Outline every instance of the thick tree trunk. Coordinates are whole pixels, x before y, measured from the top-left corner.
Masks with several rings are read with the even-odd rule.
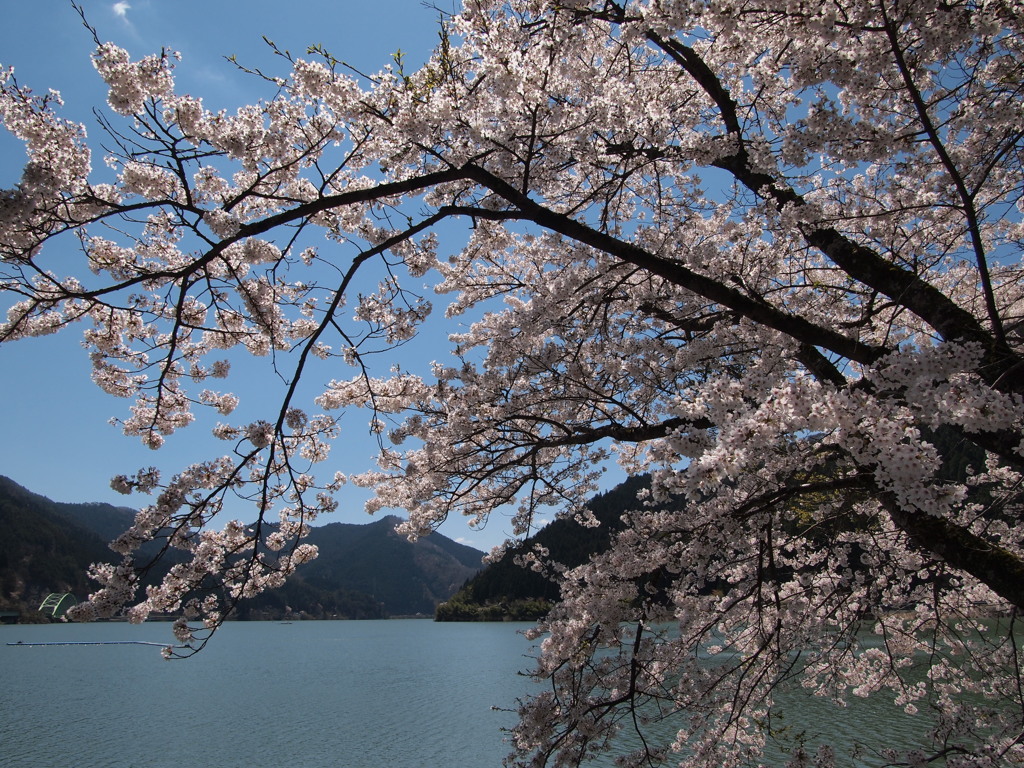
[[[941,558],[954,567],[972,575],[1016,607],[1024,609],[1024,561],[1009,551],[978,536],[965,528],[943,518],[901,508],[889,494],[882,494],[882,501],[895,524],[909,536],[912,542]]]

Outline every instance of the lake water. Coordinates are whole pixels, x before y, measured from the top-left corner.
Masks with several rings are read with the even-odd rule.
[[[520,633],[527,623],[437,623],[421,620],[298,623],[236,622],[226,624],[204,651],[189,660],[166,662],[156,647],[137,645],[10,647],[10,642],[125,641],[169,642],[171,626],[162,623],[17,626],[0,626],[0,765],[4,768],[414,768],[498,768],[508,751],[500,728],[512,724],[515,715],[491,708],[511,708],[533,685],[517,672],[530,669],[530,643]],[[808,703],[792,724],[841,741],[875,733],[883,746],[906,745],[912,729],[921,726],[889,706],[860,701],[844,711],[830,710],[825,703]],[[868,756],[850,765],[871,766],[883,763]]]

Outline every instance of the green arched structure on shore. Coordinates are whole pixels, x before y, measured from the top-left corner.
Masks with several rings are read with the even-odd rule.
[[[50,593],[44,600],[39,607],[39,611],[50,613],[53,617],[58,618],[62,617],[66,612],[78,602],[72,593]]]

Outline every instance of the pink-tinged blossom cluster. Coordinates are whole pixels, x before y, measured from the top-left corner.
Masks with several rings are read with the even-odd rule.
[[[608,461],[650,479],[603,552],[573,568],[535,547],[517,560],[560,584],[562,600],[534,631],[544,692],[522,703],[510,765],[570,765],[612,748],[623,730],[642,748],[619,759],[622,765],[742,766],[759,762],[784,688],[797,685],[842,707],[851,696],[882,697],[923,724],[917,746],[894,744],[882,756],[891,764],[984,768],[1022,763],[1022,672],[1013,631],[1023,602],[1024,316],[1021,15],[1013,2],[936,3],[845,0],[820,6],[770,0],[755,7],[716,2],[472,0],[445,24],[441,46],[418,72],[387,67],[362,84],[328,54],[290,61],[292,71],[272,79],[273,98],[229,113],[174,91],[170,54],[134,61],[119,47],[103,44],[93,59],[132,138],[107,159],[115,181],[92,185],[84,129],[59,119],[57,95],[37,97],[5,73],[0,88],[0,122],[28,147],[23,181],[0,196],[0,286],[11,294],[0,342],[42,335],[82,320],[96,384],[133,402],[117,423],[151,449],[209,415],[226,454],[165,479],[152,468],[113,479],[117,491],[154,497],[112,547],[124,560],[92,569],[99,588],[76,616],[179,614],[171,657],[200,648],[238,602],[279,584],[316,553],[301,540],[346,482],[374,491],[367,510],[403,509],[403,534],[423,537],[452,515],[481,527],[496,510],[511,510],[513,534],[526,537],[548,511],[597,526],[584,500],[598,489]],[[317,479],[342,429],[379,449],[376,465]],[[143,583],[143,545],[154,540],[183,555],[160,584]],[[253,414],[241,394],[252,375],[246,356],[261,358],[275,406]],[[849,762],[827,744],[801,744],[789,764],[825,768]],[[66,267],[61,233],[78,235],[84,268]],[[402,356],[430,346],[430,365]],[[469,225],[448,243],[450,221]],[[671,719],[675,734],[649,727]]]
[[[169,96],[173,88],[172,61],[178,54],[150,55],[134,63],[126,50],[109,43],[99,46],[93,57],[94,67],[109,87],[108,102],[111,108],[120,115],[131,116],[142,112],[147,101]]]

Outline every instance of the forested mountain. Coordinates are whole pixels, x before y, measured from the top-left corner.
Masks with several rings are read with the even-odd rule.
[[[571,519],[557,519],[510,551],[499,561],[488,566],[465,584],[450,600],[438,606],[436,617],[439,621],[488,620],[516,619],[527,620],[541,617],[559,596],[558,585],[540,574],[515,564],[514,559],[537,544],[549,550],[551,559],[569,567],[575,567],[587,561],[591,555],[608,548],[612,534],[622,528],[621,516],[626,511],[637,506],[637,493],[649,485],[649,476],[643,475],[629,478],[608,492],[596,495],[587,505],[602,525],[595,527],[586,527]]]
[[[398,518],[386,517],[366,525],[335,523],[314,528],[306,541],[319,547],[320,556],[297,571],[310,586],[325,589],[338,584],[370,595],[385,605],[390,615],[433,614],[435,606],[449,597],[482,567],[482,552],[435,534],[412,543],[394,531]]]
[[[108,558],[111,554],[104,541],[93,531],[63,514],[58,505],[43,497],[31,493],[7,478],[0,476],[0,558],[0,609],[19,609],[28,606],[36,607],[49,592],[70,592],[83,597],[90,590],[84,567],[89,563]]]
[[[319,547],[321,557],[303,566],[281,589],[269,591],[238,606],[237,618],[278,618],[303,615],[316,618],[381,618],[397,615],[432,614],[437,603],[444,600],[479,569],[483,553],[437,534],[413,544],[393,532],[398,518],[387,517],[366,525],[336,523],[314,528],[307,541]],[[0,537],[0,609],[17,609],[30,616],[49,592],[71,592],[82,600],[94,587],[84,573],[91,562],[111,562],[115,557],[106,544],[131,524],[135,513],[131,508],[96,503],[74,504],[55,502],[31,492],[6,477],[0,476],[0,525],[5,534]],[[153,572],[151,580],[163,575]]]

